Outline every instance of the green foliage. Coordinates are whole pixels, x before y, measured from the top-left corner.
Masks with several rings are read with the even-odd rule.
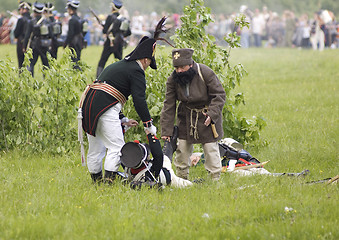
[[[204,31],[209,23],[213,21],[211,17],[211,10],[204,6],[204,1],[200,0],[191,0],[190,5],[184,8],[184,14],[181,18],[182,22],[181,28],[177,29],[174,39],[177,48],[194,48],[194,60],[199,63],[203,63],[211,68],[215,72],[222,83],[226,93],[226,103],[223,112],[223,127],[225,132],[225,136],[234,138],[245,144],[259,139],[259,132],[265,124],[264,120],[255,116],[249,120],[239,114],[236,109],[237,105],[246,103],[245,102],[243,93],[237,93],[233,95],[234,88],[239,85],[243,76],[247,74],[243,66],[240,63],[232,67],[229,61],[231,49],[240,47],[240,38],[235,32],[223,37],[228,44],[228,49],[223,49],[215,44],[215,38]],[[241,28],[248,25],[243,14],[235,19],[235,25]]]
[[[50,69],[41,69],[42,78],[39,73],[36,68],[37,76],[33,79],[30,73],[24,66],[20,71],[16,68],[12,67],[13,63],[10,59],[0,61],[0,122],[1,128],[0,149],[20,148],[38,152],[47,151],[58,153],[68,152],[75,147],[76,141],[77,126],[76,119],[77,107],[79,99],[79,89],[83,89],[86,83],[86,72],[87,66],[82,63],[82,72],[73,69],[73,64],[71,61],[71,52],[68,48],[58,61],[49,56]],[[31,49],[29,50],[25,57],[24,65],[27,66],[32,55]]]

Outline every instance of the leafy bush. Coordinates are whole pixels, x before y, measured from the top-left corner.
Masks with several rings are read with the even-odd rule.
[[[79,98],[79,89],[83,89],[86,84],[86,71],[87,67],[84,63],[80,63],[83,71],[74,70],[71,60],[71,52],[68,48],[61,58],[57,61],[49,56],[50,69],[42,69],[42,76],[33,78],[28,70],[24,67],[19,70],[13,66],[13,62],[9,59],[0,61],[0,122],[1,128],[0,149],[20,148],[39,152],[44,151],[48,151],[56,153],[61,153],[69,151],[74,148],[76,142],[77,130],[76,115]],[[33,56],[30,49],[25,56],[24,66],[29,65],[29,59]]]
[[[200,0],[191,0],[190,5],[185,7],[183,16],[181,18],[182,23],[181,27],[176,30],[176,35],[172,37],[176,45],[176,48],[191,48],[195,49],[193,57],[196,62],[204,64],[208,66],[216,73],[222,84],[226,92],[226,103],[223,112],[223,120],[224,136],[233,138],[244,144],[255,141],[259,139],[259,133],[265,124],[264,118],[253,116],[250,120],[236,112],[236,107],[240,104],[245,104],[244,93],[238,93],[234,94],[232,91],[240,82],[243,76],[247,73],[241,63],[231,67],[229,62],[230,54],[230,49],[240,47],[240,37],[236,35],[236,31],[223,38],[228,44],[228,49],[223,49],[215,44],[215,38],[205,32],[205,28],[212,20],[209,8],[204,7],[204,1]],[[157,127],[161,127],[156,123],[159,123],[160,115],[165,96],[166,86],[166,79],[174,69],[171,62],[171,55],[165,56],[164,54],[157,57],[157,61],[158,71],[146,71],[146,78],[148,79],[147,94],[147,101],[149,105],[151,115]],[[127,136],[129,141],[133,138],[139,138],[143,136],[140,129],[133,129]],[[245,16],[241,15],[235,19],[236,26],[243,27],[249,24],[245,20]],[[132,106],[127,104],[124,108],[127,116],[137,119],[138,116],[130,110]]]
[[[0,60],[0,149],[21,148],[37,152],[48,151],[55,153],[64,153],[78,147],[77,138],[77,124],[76,120],[78,103],[82,91],[90,78],[88,71],[89,67],[85,63],[80,62],[81,71],[74,70],[71,60],[71,51],[67,49],[58,61],[49,57],[50,68],[42,70],[42,76],[33,78],[26,68],[18,70],[10,59]],[[212,68],[221,81],[226,92],[227,99],[223,112],[225,137],[231,137],[244,144],[255,141],[259,139],[259,132],[265,124],[264,119],[254,116],[250,119],[243,117],[236,111],[237,105],[245,103],[243,93],[233,93],[234,88],[238,85],[246,72],[241,64],[231,66],[229,62],[230,50],[239,46],[239,37],[234,33],[224,38],[228,45],[228,50],[216,46],[214,37],[205,33],[205,27],[212,21],[209,8],[203,7],[203,0],[191,0],[190,5],[185,7],[182,19],[182,27],[176,30],[176,34],[173,38],[177,48],[190,47],[194,49],[194,58],[196,62],[203,63]],[[155,124],[160,132],[159,120],[166,89],[166,80],[173,70],[170,54],[164,46],[158,46],[157,62],[158,70],[154,71],[150,70],[146,71],[147,87],[146,95],[149,108]],[[128,131],[125,137],[126,142],[136,139],[147,141],[142,126]],[[139,120],[132,101],[128,101],[124,108],[124,114],[130,118]],[[246,25],[245,18],[241,16],[236,19],[236,25],[242,27]],[[31,50],[26,54],[24,66],[28,66],[32,54]]]
[[[243,76],[247,73],[241,63],[231,67],[229,60],[231,49],[240,47],[240,38],[234,31],[224,38],[228,45],[228,49],[224,49],[216,45],[214,36],[205,33],[205,28],[212,21],[210,8],[204,7],[204,1],[200,0],[191,0],[190,5],[184,8],[184,16],[181,17],[182,25],[177,31],[174,39],[178,48],[191,48],[195,49],[193,58],[196,62],[203,63],[211,68],[215,72],[222,83],[226,93],[226,103],[223,110],[223,120],[224,136],[233,138],[244,144],[250,142],[252,142],[259,139],[259,132],[265,124],[264,119],[254,116],[250,120],[242,116],[236,111],[236,106],[240,104],[245,104],[244,93],[239,93],[233,94],[232,90],[240,83]],[[244,15],[239,15],[235,20],[235,26],[242,28],[248,25]]]

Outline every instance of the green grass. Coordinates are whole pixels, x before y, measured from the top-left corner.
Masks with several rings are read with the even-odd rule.
[[[128,186],[117,184],[113,186],[93,186],[86,168],[80,166],[80,153],[76,152],[67,156],[39,155],[14,151],[0,153],[0,239],[335,239],[339,239],[338,222],[338,185],[315,184],[310,185],[305,182],[336,176],[339,172],[338,163],[339,118],[338,99],[339,74],[338,67],[339,57],[338,50],[325,50],[324,52],[302,51],[294,49],[250,49],[231,51],[232,63],[242,62],[249,74],[243,79],[242,84],[237,90],[244,92],[246,97],[246,105],[239,108],[248,117],[255,115],[263,116],[268,124],[261,134],[261,139],[270,143],[263,147],[249,147],[250,153],[262,161],[272,160],[265,168],[272,172],[298,172],[304,169],[310,169],[310,174],[303,179],[265,176],[240,177],[232,174],[223,174],[220,182],[216,183],[209,180],[202,166],[191,169],[191,178],[204,177],[205,182],[186,189],[165,188],[162,192],[144,189],[137,191],[130,190]],[[82,59],[93,67],[93,75],[102,49],[98,47],[90,47],[83,52]],[[16,64],[14,46],[0,46],[2,59],[7,53]],[[294,209],[286,212],[285,207]]]

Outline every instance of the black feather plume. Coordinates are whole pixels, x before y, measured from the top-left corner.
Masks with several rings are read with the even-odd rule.
[[[160,21],[158,23],[155,29],[154,34],[154,39],[157,40],[158,40],[161,33],[166,33],[168,31],[165,27],[165,22],[167,18],[168,17],[163,16],[165,17],[162,17]]]
[[[165,33],[170,29],[166,29],[165,26],[165,22],[167,18],[167,17],[163,16],[165,17],[162,17],[160,21],[158,23],[155,29],[154,34],[154,39],[156,40],[160,40],[164,41],[171,46],[174,47],[171,43],[169,43],[166,39],[162,38],[159,37],[161,33]]]

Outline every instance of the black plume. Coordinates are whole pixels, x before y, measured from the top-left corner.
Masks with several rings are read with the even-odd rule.
[[[164,22],[166,21],[167,17],[163,16],[165,17],[162,17],[161,19],[158,23],[155,29],[154,35],[154,39],[157,40],[158,40],[161,33],[166,33],[168,31],[165,27],[165,23]]]
[[[166,29],[165,26],[165,22],[167,18],[167,17],[163,16],[165,17],[162,17],[160,21],[158,23],[155,29],[154,34],[154,39],[156,40],[160,40],[164,41],[171,46],[174,47],[171,43],[169,43],[166,39],[162,38],[159,37],[161,33],[165,33],[170,29]]]

